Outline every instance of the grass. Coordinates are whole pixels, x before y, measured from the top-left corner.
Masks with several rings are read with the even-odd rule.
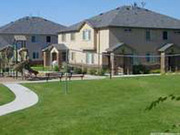
[[[4,86],[0,84],[0,106],[10,102],[14,100],[15,96],[9,89]]]
[[[51,71],[52,70],[51,67],[47,67],[39,66],[35,66],[31,68],[34,70],[39,71]]]
[[[147,106],[153,101],[161,96],[165,96],[171,94],[180,95],[180,76],[161,76],[159,77],[149,77],[129,78],[113,79],[113,80],[75,81],[69,83],[69,94],[65,95],[63,91],[65,84],[64,82],[60,83],[59,82],[36,84],[25,84],[25,86],[29,87],[39,95],[40,99],[39,103],[35,106],[31,108],[5,116],[0,117],[0,134],[3,135],[148,135],[152,132],[163,132],[171,127],[172,125],[180,122],[180,103],[173,101],[167,101],[151,111],[144,111]],[[180,129],[175,129],[171,132],[178,132]]]

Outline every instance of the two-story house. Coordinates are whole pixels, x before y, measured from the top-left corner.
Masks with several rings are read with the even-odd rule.
[[[53,43],[57,44],[58,42],[58,38],[57,33],[67,27],[64,26],[59,24],[58,24],[40,17],[26,17],[22,18],[17,20],[18,21],[13,22],[1,27],[0,30],[0,48],[4,47],[8,45],[12,45],[14,48],[17,44],[18,49],[25,47],[28,49],[30,59],[35,63],[42,63],[42,49],[46,47],[50,44],[54,44]]]
[[[150,56],[159,55],[163,52],[172,53],[178,53],[180,45],[180,20],[164,15],[142,8],[135,6],[123,6],[107,12],[103,13],[96,16],[71,26],[62,31],[59,32],[58,38],[59,50],[57,48],[57,52],[60,51],[60,46],[66,46],[69,50],[69,62],[72,66],[76,66],[81,65],[89,67],[108,67],[111,63],[112,69],[118,68],[122,69],[124,73],[131,73],[132,69],[132,65],[137,64],[142,64],[152,66],[160,66],[160,59],[151,59]],[[125,56],[130,56],[134,56],[145,56],[144,59],[139,60],[139,57],[122,57]],[[46,58],[44,64],[46,67],[50,63],[46,61],[47,60],[55,60]],[[48,51],[56,50],[56,47],[51,46]],[[47,48],[46,51],[44,49],[44,53],[47,53]],[[120,57],[114,57],[118,55]],[[61,61],[58,62],[61,63]]]

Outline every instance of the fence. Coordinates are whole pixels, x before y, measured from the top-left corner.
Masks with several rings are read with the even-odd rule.
[[[178,72],[180,69],[180,54],[167,54],[163,53],[159,54],[149,54],[151,53],[139,55],[135,54],[121,53],[116,52],[112,53],[98,53],[91,51],[82,51],[73,49],[69,49],[71,50],[68,50],[68,54],[66,56],[68,57],[68,66],[74,69],[74,67],[77,71],[77,67],[78,68],[85,71],[87,70],[90,72],[98,72],[103,70],[106,74],[118,75],[125,74],[143,74],[153,73],[174,72]],[[58,62],[61,63],[58,65],[62,66],[66,59],[64,58],[61,58],[62,61]],[[66,55],[61,55],[63,57]]]

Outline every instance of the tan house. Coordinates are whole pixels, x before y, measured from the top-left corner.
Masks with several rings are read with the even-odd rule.
[[[105,13],[102,13],[96,16],[71,26],[60,32],[58,36],[58,43],[66,46],[69,50],[69,63],[73,66],[100,67],[98,68],[109,67],[111,64],[111,68],[114,71],[120,70],[125,73],[132,73],[132,69],[133,65],[143,64],[149,66],[160,66],[160,58],[151,58],[151,56],[158,55],[165,53],[169,54],[180,53],[179,49],[180,45],[180,20],[176,19],[142,8],[135,6],[123,6]],[[170,63],[177,63],[179,59],[178,57],[177,60],[167,60],[170,67]],[[135,55],[134,56],[138,55],[145,56],[144,59],[140,59],[131,56]],[[48,67],[51,62],[52,58],[48,63],[44,61],[44,65]],[[45,53],[49,53],[47,50]]]
[[[58,24],[46,19],[39,17],[24,17],[15,21],[0,27],[0,49],[5,47],[9,45],[11,45],[14,47],[17,45],[18,50],[25,47],[26,48],[27,48],[29,53],[28,54],[30,58],[33,62],[35,64],[40,64],[43,62],[42,55],[42,49],[46,47],[50,44],[57,44],[58,42],[58,38],[57,33],[67,27],[64,26],[59,24]]]

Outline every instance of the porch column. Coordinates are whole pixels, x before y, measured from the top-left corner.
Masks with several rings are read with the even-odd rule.
[[[114,69],[115,68],[114,65],[114,53],[110,53],[110,60],[111,66],[110,64],[111,68],[111,75],[113,76],[115,74]]]
[[[47,52],[43,52],[43,59],[44,67],[48,66],[47,65]]]
[[[60,65],[60,51],[58,51],[57,56],[57,61],[59,67]]]
[[[161,74],[165,73],[166,71],[166,63],[165,52],[161,52]]]

